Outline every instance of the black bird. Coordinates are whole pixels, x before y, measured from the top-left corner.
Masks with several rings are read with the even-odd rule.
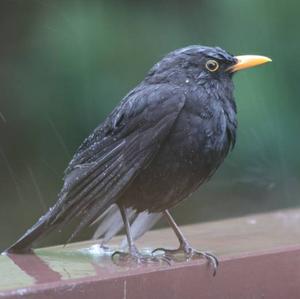
[[[150,69],[144,80],[128,93],[103,123],[99,125],[78,149],[65,172],[64,185],[54,206],[43,216],[15,243],[6,250],[10,252],[20,252],[28,250],[34,241],[58,227],[62,227],[75,218],[80,218],[80,223],[70,237],[69,241],[83,228],[91,224],[115,203],[119,207],[126,231],[129,248],[129,256],[139,262],[144,259],[133,243],[129,222],[126,211],[130,208],[139,213],[146,211],[153,213],[161,212],[166,216],[180,243],[179,250],[183,251],[188,258],[194,255],[203,255],[217,268],[217,260],[213,255],[193,249],[184,237],[168,210],[185,199],[213,175],[235,143],[237,123],[232,78],[234,73],[239,70],[268,62],[269,58],[261,56],[234,56],[218,47],[208,47],[195,45],[176,50],[168,54]],[[174,252],[165,250],[166,255]]]

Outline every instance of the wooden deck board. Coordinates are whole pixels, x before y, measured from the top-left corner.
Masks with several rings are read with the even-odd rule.
[[[212,251],[220,258],[221,263],[216,277],[212,277],[211,272],[204,260],[195,260],[188,262],[180,262],[169,265],[164,264],[138,265],[117,265],[112,262],[110,257],[111,251],[104,252],[95,242],[84,242],[71,244],[66,247],[59,246],[37,249],[33,255],[18,255],[0,256],[0,298],[110,298],[248,298],[300,298],[300,209],[294,209],[219,221],[186,226],[182,229],[195,248]],[[177,247],[176,239],[168,228],[147,233],[137,244],[146,252],[158,247]],[[113,240],[112,251],[119,244],[121,236]]]

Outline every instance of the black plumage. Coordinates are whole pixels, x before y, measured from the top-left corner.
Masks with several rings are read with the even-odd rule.
[[[75,217],[80,219],[79,224],[70,239],[74,237],[81,229],[90,224],[114,204],[119,205],[126,226],[126,207],[141,212],[162,212],[174,206],[186,198],[213,175],[235,143],[237,123],[232,79],[234,68],[239,62],[237,58],[222,49],[199,46],[190,46],[169,53],[149,71],[144,80],[129,92],[103,123],[98,126],[79,148],[65,172],[64,185],[56,203],[45,215],[14,244],[8,250],[19,251],[31,247],[33,241],[57,227],[65,225]],[[135,248],[131,241],[129,236],[130,249]],[[138,252],[134,249],[132,255]]]

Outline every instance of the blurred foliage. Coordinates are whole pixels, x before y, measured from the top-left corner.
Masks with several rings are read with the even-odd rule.
[[[235,149],[215,177],[187,202],[176,209],[175,214],[180,223],[203,221],[299,205],[300,148],[299,129],[300,96],[299,83],[300,78],[298,56],[300,42],[298,38],[298,15],[300,3],[292,0],[272,2],[259,0],[245,1],[230,0],[216,1],[90,1],[2,0],[0,4],[0,82],[1,100],[0,111],[3,116],[0,120],[0,187],[1,193],[0,226],[0,248],[7,246],[28,227],[54,202],[61,187],[63,171],[75,150],[92,129],[106,116],[125,94],[141,80],[149,68],[166,53],[176,48],[192,44],[217,45],[235,54],[260,54],[270,56],[273,60],[272,64],[240,73],[235,78],[239,120],[238,142]],[[62,242],[65,236],[55,234],[48,241]]]

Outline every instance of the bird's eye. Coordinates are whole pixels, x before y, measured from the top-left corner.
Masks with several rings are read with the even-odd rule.
[[[217,61],[213,60],[208,60],[205,65],[206,69],[211,72],[214,72],[218,70],[219,68],[219,63]]]

